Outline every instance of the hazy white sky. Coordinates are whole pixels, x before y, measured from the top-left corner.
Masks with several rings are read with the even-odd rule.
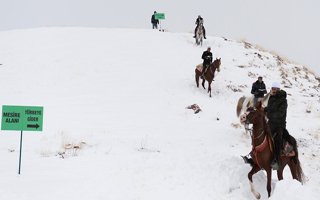
[[[320,62],[317,58],[320,48],[320,22],[320,1],[316,0],[199,0],[195,1],[177,0],[117,0],[113,1],[109,0],[0,0],[0,30],[16,29],[49,26],[78,26],[111,27],[138,28],[151,28],[150,17],[154,10],[166,13],[166,18],[162,23],[163,28],[173,32],[192,32],[194,28],[194,22],[198,14],[203,16],[208,35],[223,36],[232,39],[245,39],[250,42],[259,44],[269,50],[272,50],[288,58],[301,64],[304,64],[312,68],[320,75]]]

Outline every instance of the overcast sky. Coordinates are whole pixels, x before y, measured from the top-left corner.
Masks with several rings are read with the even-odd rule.
[[[261,45],[265,48],[276,52],[283,56],[298,63],[306,65],[314,69],[320,75],[320,59],[317,57],[320,51],[320,10],[320,0],[196,0],[117,0],[113,1],[109,0],[0,0],[0,30],[4,30],[50,26],[79,26],[104,27],[137,28],[141,29],[151,28],[150,20],[151,14],[155,11],[166,13],[166,18],[162,23],[162,27],[172,32],[192,32],[194,29],[194,21],[199,14],[206,20],[204,24],[207,30],[207,35],[222,36],[232,39],[245,39],[250,42]]]

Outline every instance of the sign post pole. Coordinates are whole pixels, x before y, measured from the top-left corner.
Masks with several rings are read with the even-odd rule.
[[[21,163],[22,149],[22,144],[23,132],[21,129],[20,142],[20,147],[19,162],[19,169],[18,173],[20,176],[21,167]]]

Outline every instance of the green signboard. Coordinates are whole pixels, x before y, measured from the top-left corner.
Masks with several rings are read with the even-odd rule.
[[[2,117],[1,130],[10,130],[31,131],[42,131],[43,125],[42,127],[43,121],[43,107],[33,106],[19,106],[3,105],[2,108]]]
[[[155,19],[161,19],[161,20],[165,19],[165,14],[163,13],[155,13]]]

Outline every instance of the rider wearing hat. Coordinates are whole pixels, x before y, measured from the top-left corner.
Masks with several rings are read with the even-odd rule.
[[[268,125],[269,127],[274,140],[274,159],[271,164],[271,165],[274,170],[278,170],[281,163],[281,150],[283,146],[283,136],[285,131],[287,134],[286,126],[287,106],[288,108],[286,96],[287,98],[287,93],[283,90],[280,89],[281,85],[277,82],[273,82],[275,83],[272,83],[272,87],[270,92],[270,96],[268,102],[268,106],[264,108],[264,110],[268,119]],[[247,157],[248,156],[243,156],[245,163],[249,163],[249,164],[253,165],[253,161],[252,159]]]
[[[287,93],[283,90],[280,89],[280,83],[276,82],[275,81],[272,85],[271,91],[270,93],[270,97],[268,101],[268,105],[264,110],[269,120],[268,119],[268,124],[269,126],[274,139],[274,151],[275,157],[272,163],[273,170],[274,169],[278,169],[279,165],[281,161],[280,157],[283,144],[283,133],[286,128],[286,124],[287,108],[288,106],[286,96],[287,98]]]

